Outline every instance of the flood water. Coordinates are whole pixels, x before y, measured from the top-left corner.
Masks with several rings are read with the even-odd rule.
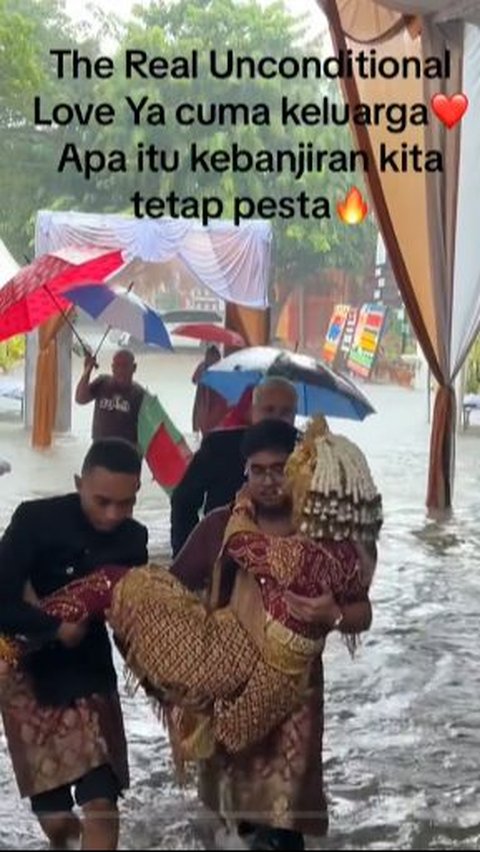
[[[475,849],[480,843],[480,677],[478,632],[480,599],[480,433],[472,429],[460,436],[457,451],[455,518],[441,526],[427,520],[424,512],[428,441],[427,406],[424,392],[384,386],[365,388],[379,413],[362,424],[332,421],[331,425],[356,440],[366,452],[384,497],[385,517],[378,569],[372,592],[374,623],[353,663],[340,641],[332,639],[326,653],[326,700],[325,775],[331,811],[330,849]],[[194,789],[179,790],[175,784],[165,736],[142,697],[123,699],[132,770],[132,786],[122,806],[122,849],[203,849]],[[59,439],[52,451],[33,453],[18,418],[18,404],[0,400],[0,454],[11,461],[13,472],[0,478],[0,526],[3,530],[18,501],[68,490],[88,444],[91,408],[75,409],[72,435]],[[190,380],[199,353],[186,355],[139,357],[138,380],[159,395],[177,426],[189,432],[193,390]],[[19,801],[2,735],[0,731],[0,848],[41,848],[42,840],[27,804]],[[153,552],[166,554],[168,546],[168,503],[161,490],[146,477],[138,507],[138,518],[148,525]]]

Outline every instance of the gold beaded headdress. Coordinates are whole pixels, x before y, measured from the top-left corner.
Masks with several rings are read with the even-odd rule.
[[[383,522],[382,501],[374,483],[366,458],[358,446],[345,437],[331,433],[324,417],[318,417],[312,421],[303,440],[291,456],[287,464],[286,474],[293,501],[294,516],[299,531],[314,539],[352,540],[367,542],[377,540]]]

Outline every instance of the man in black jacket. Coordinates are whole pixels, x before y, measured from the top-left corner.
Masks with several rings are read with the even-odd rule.
[[[199,521],[199,511],[203,509],[205,514],[232,501],[244,482],[244,462],[241,451],[241,446],[246,427],[214,431],[205,437],[199,449],[195,454],[182,480],[172,494],[171,503],[171,544],[174,557],[178,553]],[[286,380],[278,377],[270,377],[256,387],[253,396],[251,419],[252,424],[268,419],[278,419],[293,425],[297,408],[297,394],[294,386]]]
[[[53,848],[64,849],[80,832],[80,824],[73,814],[72,786],[78,806],[83,807],[82,849],[116,849],[118,841],[117,798],[128,785],[127,750],[109,639],[103,622],[74,623],[45,614],[34,603],[76,579],[85,577],[103,565],[141,566],[147,562],[147,528],[131,519],[140,483],[141,460],[134,446],[120,439],[103,439],[93,444],[84,461],[81,477],[76,477],[76,493],[22,503],[15,512],[0,544],[0,632],[26,638],[35,650],[26,658],[25,671],[10,675],[2,689],[2,714],[9,748],[21,796],[31,797],[32,808]]]

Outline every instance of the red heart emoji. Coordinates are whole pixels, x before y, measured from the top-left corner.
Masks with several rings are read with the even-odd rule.
[[[461,92],[450,97],[443,94],[435,94],[431,100],[431,105],[434,113],[444,124],[449,129],[453,128],[460,120],[467,110],[469,104],[467,96]]]

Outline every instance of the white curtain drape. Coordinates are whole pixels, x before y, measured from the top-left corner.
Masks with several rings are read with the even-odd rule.
[[[438,150],[443,154],[443,172],[417,173],[412,170],[401,176],[381,171],[375,158],[367,178],[370,194],[408,313],[438,386],[432,426],[427,505],[432,512],[448,510],[452,501],[456,403],[454,381],[480,325],[480,243],[475,205],[480,197],[480,126],[478,122],[480,103],[480,28],[473,22],[480,13],[480,0],[473,4],[434,0],[318,0],[327,13],[336,47],[358,54],[365,44],[375,45],[378,56],[441,56],[448,47],[451,57],[451,73],[448,80],[414,79],[391,81],[391,93],[383,80],[362,78],[359,74],[343,81],[345,95],[351,104],[360,101],[370,104],[395,98],[403,103],[422,102],[429,104],[434,93],[450,96],[463,91],[469,100],[469,107],[460,124],[448,131],[434,116],[424,128],[409,126],[402,137],[409,144],[418,144],[423,151]],[[373,159],[381,143],[389,141],[385,122],[367,129],[354,127],[355,139],[360,146],[371,149]],[[420,27],[411,27],[403,17],[406,13],[420,15]]]
[[[474,340],[480,329],[480,249],[478,208],[480,197],[480,27],[465,26],[462,88],[469,100],[469,107],[462,121],[462,129],[459,165],[454,277],[450,348],[450,367],[453,378],[459,372]]]
[[[185,220],[139,220],[118,216],[68,212],[40,211],[36,223],[36,254],[55,252],[70,246],[83,247],[101,247],[107,250],[118,249],[123,252],[127,266],[122,272],[121,278],[133,280],[145,276],[151,264],[177,261],[197,280],[226,302],[263,310],[268,307],[268,287],[271,253],[272,230],[269,223],[260,221],[245,223],[238,227],[225,222],[212,223],[207,227]]]

